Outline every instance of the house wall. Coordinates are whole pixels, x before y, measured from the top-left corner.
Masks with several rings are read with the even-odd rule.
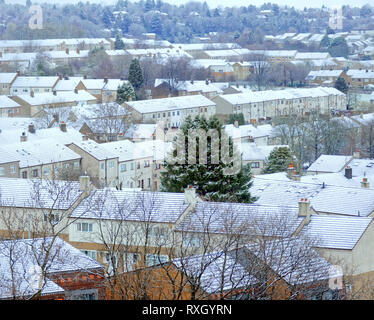
[[[15,161],[13,162],[0,164],[0,168],[3,168],[1,169],[0,170],[0,177],[7,177],[14,178],[18,178],[20,174],[19,171],[20,171],[19,166],[19,161]]]

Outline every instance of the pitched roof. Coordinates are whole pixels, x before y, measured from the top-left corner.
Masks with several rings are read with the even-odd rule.
[[[12,88],[18,88],[22,87],[33,88],[39,88],[41,87],[52,88],[60,78],[57,76],[40,76],[42,77],[36,76],[20,76],[16,78],[11,87]]]
[[[73,144],[81,149],[95,158],[100,161],[102,160],[111,159],[117,158],[118,156],[108,151],[105,147],[98,143],[92,140],[87,140],[89,141],[76,141],[71,144]]]
[[[49,139],[41,139],[33,141],[19,142],[10,144],[2,145],[1,148],[3,148],[14,155],[20,162],[19,164],[20,168],[23,168],[35,166],[68,161],[78,160],[82,157],[64,145],[57,142],[53,139]]]
[[[0,109],[11,108],[20,107],[20,105],[16,102],[8,97],[4,95],[0,95]]]
[[[353,249],[368,227],[372,220],[372,217],[350,217],[326,215],[312,215],[309,224],[305,226],[302,232],[308,233],[308,234],[319,239],[318,247],[324,248],[341,249],[346,249],[350,250]]]
[[[17,73],[0,73],[0,83],[3,84],[9,84],[17,77]]]
[[[67,210],[76,201],[82,192],[79,189],[79,183],[77,182],[55,180],[35,179],[7,178],[0,178],[0,201],[2,206],[14,207],[37,208],[60,210]]]
[[[259,197],[255,203],[265,205],[296,206],[301,198],[309,199],[312,208],[317,212],[339,215],[350,216],[367,216],[374,211],[374,190],[367,188],[344,187],[335,185],[308,183],[302,182],[266,179],[260,175],[254,177],[253,185],[250,190],[252,196]]]
[[[229,103],[233,105],[253,103],[276,100],[285,99],[296,99],[312,97],[322,97],[332,95],[345,95],[335,88],[319,87],[316,88],[300,88],[294,89],[272,90],[259,91],[247,93],[238,93],[222,95],[219,95],[219,97],[225,100]]]
[[[290,236],[297,228],[303,219],[298,217],[298,208],[285,205],[265,205],[237,203],[213,202],[198,202],[194,210],[187,214],[183,220],[178,225],[175,229],[176,231],[191,232],[205,232],[208,230],[213,233],[237,233],[241,234],[252,233],[264,234],[270,236]],[[271,225],[277,223],[284,226],[287,225],[288,229],[276,228],[264,228],[265,225]]]
[[[184,193],[157,192],[139,191],[121,191],[105,189],[99,189],[94,191],[74,209],[71,215],[72,218],[94,219],[125,220],[126,221],[139,221],[157,223],[175,223],[180,216],[184,211],[188,205],[184,203]]]
[[[98,99],[84,90],[78,90],[77,92],[71,91],[60,91],[53,95],[53,92],[35,93],[33,97],[29,94],[17,95],[18,98],[24,101],[30,105],[35,106],[46,104],[61,103],[76,102],[80,102],[95,101]]]
[[[191,96],[186,96],[166,98],[161,99],[143,100],[127,102],[125,103],[140,113],[148,113],[177,110],[201,107],[215,106],[215,103],[210,100],[202,95],[189,95]]]
[[[53,240],[52,238],[44,238],[0,241],[0,277],[1,281],[0,292],[0,298],[12,298],[12,284],[15,284],[16,296],[21,297],[29,296],[37,292],[39,277],[35,277],[41,269],[37,267],[45,263],[43,270],[46,274],[43,280],[42,295],[58,293],[64,293],[65,290],[49,279],[50,275],[68,272],[93,272],[98,269],[102,269],[102,266],[95,261],[66,242],[57,237]],[[52,245],[49,256],[46,258],[46,248]]]
[[[346,165],[352,161],[353,157],[353,156],[331,155],[322,155],[314,162],[313,162],[307,170],[309,172],[338,172],[342,170]]]

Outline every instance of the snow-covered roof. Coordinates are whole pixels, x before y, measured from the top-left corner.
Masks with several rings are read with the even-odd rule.
[[[311,60],[322,59],[326,59],[330,57],[330,54],[327,52],[299,52],[295,55],[295,59],[298,60]]]
[[[0,146],[7,144],[11,144],[20,142],[20,137],[24,132],[27,137],[27,141],[34,142],[43,139],[53,139],[56,143],[63,144],[68,144],[73,142],[82,140],[82,135],[79,131],[72,128],[67,128],[66,132],[61,131],[61,129],[57,127],[42,129],[38,129],[37,123],[34,124],[35,129],[34,133],[28,132],[28,125],[32,123],[29,118],[28,121],[14,129],[5,129],[0,132]]]
[[[84,90],[78,90],[77,92],[73,91],[60,91],[55,94],[53,92],[35,93],[33,97],[29,94],[17,95],[18,98],[21,99],[27,103],[32,106],[45,105],[43,104],[66,103],[72,102],[79,103],[90,101],[95,101],[98,99],[92,95]]]
[[[350,216],[367,216],[374,211],[374,190],[366,188],[358,188],[346,187],[324,184],[309,183],[293,181],[275,180],[264,178],[260,175],[254,177],[253,185],[250,190],[252,196],[259,197],[255,203],[266,205],[272,205],[276,204],[280,206],[287,206],[296,205],[302,197],[310,200],[311,207],[317,212],[339,215]]]
[[[181,90],[189,92],[200,92],[206,93],[210,92],[223,93],[223,91],[213,83],[205,81],[180,81],[176,82],[171,79],[170,80],[166,79],[155,79],[155,87],[163,83],[167,83],[173,87],[177,90]]]
[[[17,157],[20,162],[19,164],[20,168],[23,168],[54,163],[77,160],[81,159],[80,155],[71,150],[63,144],[58,143],[54,139],[51,138],[47,139],[41,139],[33,141],[19,142],[0,146]]]
[[[1,281],[0,294],[0,298],[13,298],[12,285],[14,285],[16,290],[15,295],[19,297],[31,296],[37,292],[39,279],[38,274],[38,266],[43,266],[44,277],[42,287],[42,295],[64,293],[64,289],[49,279],[50,275],[71,272],[94,272],[102,268],[102,266],[79,250],[57,237],[58,238],[45,238],[8,240],[0,242],[0,277]],[[46,250],[51,246],[48,256]]]
[[[80,80],[87,90],[108,90],[113,91],[117,90],[119,86],[120,86],[128,81],[117,79],[82,79],[84,80]]]
[[[184,272],[193,279],[199,278],[200,288],[210,295],[217,292],[236,289],[247,288],[255,284],[258,280],[252,275],[250,275],[244,266],[240,264],[238,259],[221,251],[219,252],[214,252],[201,255],[195,255],[187,257],[176,258],[171,261],[177,268]],[[201,266],[205,266],[202,271]]]
[[[213,58],[216,57],[235,57],[243,55],[247,55],[250,54],[250,50],[245,48],[241,48],[239,49],[231,49],[211,50],[205,50],[204,53]]]
[[[0,73],[0,83],[3,84],[9,84],[17,77],[17,73]]]
[[[213,50],[226,49],[237,49],[241,48],[239,44],[233,43],[195,43],[185,44],[177,43],[171,45],[175,48],[179,48],[183,50],[190,51]]]
[[[252,243],[246,246],[247,250],[258,258],[266,263],[266,266],[270,267],[273,271],[288,283],[294,285],[310,283],[314,283],[321,280],[326,280],[331,277],[330,272],[331,264],[325,259],[315,250],[309,247],[312,245],[302,238],[293,237],[266,241],[262,241],[259,243]]]
[[[310,71],[306,78],[306,79],[311,80],[312,80],[318,77],[338,77],[342,74],[343,70],[313,70],[315,71]]]
[[[119,162],[135,160],[136,159],[147,158],[151,157],[155,160],[164,160],[168,153],[172,147],[172,142],[165,142],[161,140],[155,140],[139,142],[135,143],[128,140],[121,140],[100,144],[105,148],[111,153],[119,157]]]
[[[52,59],[72,59],[83,58],[87,58],[89,54],[89,50],[69,50],[68,52],[60,50],[61,51],[49,51],[42,53],[47,57],[48,57]]]
[[[256,126],[256,127],[250,124],[242,125],[238,126],[240,127],[236,127],[232,124],[229,124],[224,126],[225,130],[229,136],[231,136],[233,139],[249,137],[250,136],[254,138],[266,137],[269,136],[273,129],[273,127],[269,124],[260,125]]]
[[[337,172],[341,171],[344,167],[352,161],[353,157],[353,156],[330,155],[322,155],[306,170],[309,172],[323,172],[328,173]]]
[[[191,65],[195,67],[196,68],[208,68],[212,66],[223,66],[227,64],[228,63],[226,60],[214,59],[195,59],[191,61]]]
[[[351,69],[347,71],[347,75],[351,77],[352,79],[357,78],[368,78],[373,79],[374,77],[374,71],[370,70],[363,70]]]
[[[77,45],[84,42],[86,44],[98,44],[101,42],[108,44],[110,43],[104,38],[70,38],[66,39],[43,39],[21,40],[0,40],[0,47],[6,48],[9,47],[17,47],[30,46],[34,47],[47,46],[55,46],[64,44],[71,45]]]
[[[266,230],[268,236],[291,236],[300,224],[303,218],[298,218],[298,208],[287,205],[266,205],[237,203],[215,202],[198,202],[194,210],[188,213],[175,229],[176,231],[185,232],[205,232],[208,230],[212,233],[235,233],[244,234],[248,232],[260,232],[262,226],[273,223],[284,223],[290,227],[286,230],[282,230],[284,234],[279,234],[279,230],[275,228]]]
[[[274,149],[274,148],[285,147],[289,147],[286,145],[267,145],[263,146],[259,145],[256,145],[256,143],[246,142],[242,142],[238,144],[238,148],[242,154],[242,160],[245,161],[261,160],[266,161],[270,154]]]
[[[58,81],[58,82],[54,88],[54,90],[59,91],[74,91],[74,90],[79,83],[83,78],[84,77],[70,77],[67,79],[62,78],[64,79]]]
[[[342,249],[346,249],[350,250],[353,249],[368,227],[372,220],[372,217],[351,217],[343,216],[321,215],[312,215],[309,223],[304,227],[303,232],[310,234],[311,236],[319,239],[319,247],[323,248]]]
[[[5,108],[11,108],[20,107],[20,105],[16,102],[8,97],[9,96],[1,95],[0,96],[0,109]]]
[[[117,156],[108,151],[103,145],[96,142],[92,140],[87,140],[89,141],[78,141],[72,143],[77,146],[84,151],[92,156],[98,160],[102,160],[111,159],[117,158]]]
[[[202,95],[192,95],[188,96],[174,97],[167,98],[147,100],[143,100],[127,102],[125,103],[140,113],[149,113],[167,111],[186,109],[211,106],[215,106],[215,103],[210,100]]]
[[[366,114],[355,115],[350,118],[357,122],[361,124],[362,125],[369,125],[373,123],[374,119],[374,113],[364,113]],[[371,96],[370,97],[370,100],[372,95],[373,100],[374,99],[374,95],[373,92]]]
[[[59,77],[57,76],[20,76],[16,78],[11,87],[12,88],[43,88],[41,87],[49,88],[53,88],[56,83],[59,79]]]
[[[157,127],[157,125],[155,124],[132,124],[127,130],[124,135],[125,138],[134,139],[152,139],[153,135],[154,134]]]
[[[58,180],[36,179],[6,178],[0,178],[0,201],[2,206],[13,207],[38,208],[58,210],[67,210],[78,198],[82,192],[79,189],[79,182]]]
[[[98,189],[93,192],[75,208],[71,215],[72,218],[95,219],[108,219],[132,221],[139,221],[167,223],[175,223],[180,216],[184,211],[188,205],[184,203],[184,193],[157,192],[139,191],[122,191],[103,189]]]
[[[273,90],[258,91],[249,93],[238,93],[222,95],[219,95],[219,97],[225,100],[229,103],[233,105],[253,103],[267,101],[285,99],[296,99],[312,97],[322,97],[332,95],[343,95],[345,94],[335,88],[321,87],[315,88],[299,88],[295,89]]]

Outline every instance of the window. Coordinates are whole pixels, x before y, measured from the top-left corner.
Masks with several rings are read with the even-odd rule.
[[[138,262],[139,258],[139,254],[135,253],[127,253],[124,257],[124,269],[127,271],[132,271],[133,269],[134,264],[136,264]]]
[[[38,169],[34,169],[33,171],[32,169],[32,177],[38,177]]]
[[[166,255],[146,254],[146,262],[147,266],[150,266],[158,264],[163,263],[169,260],[168,256]]]
[[[149,167],[150,165],[150,161],[148,160],[144,160],[144,167]]]
[[[97,289],[91,289],[87,290],[78,290],[71,292],[67,294],[67,300],[98,300],[98,294]]]
[[[91,223],[77,223],[77,231],[86,232],[92,232],[93,230],[93,224]]]
[[[79,161],[75,161],[73,165],[75,169],[79,168]]]
[[[140,162],[137,162],[137,169],[140,169]]]
[[[0,167],[0,176],[4,176],[5,172],[5,169],[2,167]]]
[[[201,239],[196,235],[186,235],[183,240],[183,246],[186,247],[197,247],[201,246]]]
[[[96,260],[96,251],[88,250],[81,250],[81,252],[82,252],[91,258],[95,260]]]
[[[163,113],[163,117],[167,116],[166,115],[166,113]]]
[[[115,164],[115,162],[114,161],[110,161],[109,164],[109,168],[114,168]]]
[[[103,169],[104,171],[105,166],[104,162],[103,164],[102,162],[100,166],[102,171]]]
[[[260,163],[258,162],[252,162],[251,164],[251,168],[260,168]]]
[[[127,171],[126,166],[126,164],[121,164],[120,169],[121,172],[123,172]]]
[[[15,165],[11,165],[10,168],[10,173],[12,173],[12,174],[16,173],[16,166]],[[0,170],[1,171],[1,168]],[[1,173],[0,174],[1,176]]]
[[[43,173],[44,176],[48,176],[49,174],[49,168],[44,168]]]
[[[130,168],[132,170],[134,170],[134,163],[131,163]]]
[[[60,218],[58,214],[48,213],[50,214],[44,214],[44,222],[50,222],[51,224],[55,224],[59,222],[60,220]]]
[[[148,187],[151,187],[151,180],[152,179],[148,178]]]
[[[22,174],[22,178],[27,179],[27,171],[23,171]]]

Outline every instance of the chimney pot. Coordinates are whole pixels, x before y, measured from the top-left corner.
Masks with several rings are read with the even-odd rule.
[[[370,186],[369,181],[368,183],[367,178],[363,178],[361,183],[361,187],[364,188],[369,188]]]
[[[189,185],[184,191],[184,200],[185,204],[192,204],[196,203],[197,199],[196,193],[196,189],[191,185]]]
[[[348,166],[346,166],[345,171],[345,172],[344,176],[348,179],[352,179],[352,168]]]
[[[90,181],[90,177],[88,176],[81,176],[79,177],[80,191],[88,192],[89,191]]]
[[[306,198],[301,198],[299,201],[299,211],[298,215],[302,217],[306,217],[306,218],[310,219],[310,203],[308,199]]]
[[[20,137],[20,142],[26,142],[27,140],[27,136],[25,132],[22,132],[22,135]]]
[[[60,124],[60,130],[63,132],[67,132],[67,130],[66,123],[62,121]]]
[[[31,123],[30,125],[29,123],[28,130],[30,133],[35,133],[35,127],[33,123]]]

